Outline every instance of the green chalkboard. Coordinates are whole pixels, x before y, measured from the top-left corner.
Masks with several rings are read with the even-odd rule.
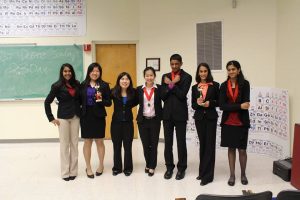
[[[74,68],[76,74],[76,78],[81,81],[83,78],[83,53],[82,46],[74,45],[70,45],[66,46],[6,46],[0,47],[0,99],[18,99],[45,98],[49,92],[51,84],[58,80],[60,67],[64,63],[70,63]]]

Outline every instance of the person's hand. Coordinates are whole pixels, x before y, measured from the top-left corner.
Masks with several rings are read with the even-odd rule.
[[[173,81],[172,81],[174,84],[180,81],[180,75],[175,75],[175,77]]]
[[[59,126],[60,124],[59,120],[55,119],[50,122],[52,123],[56,126]]]
[[[164,78],[164,83],[167,84],[167,85],[171,83],[171,81],[166,75]]]
[[[204,99],[200,97],[201,98],[197,98],[197,104],[201,106],[202,106]]]
[[[241,104],[241,109],[246,110],[248,110],[250,106],[250,103],[249,102],[245,102]]]
[[[203,107],[209,107],[209,101],[207,101],[203,103]]]

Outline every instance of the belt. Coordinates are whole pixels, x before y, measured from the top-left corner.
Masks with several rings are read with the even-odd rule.
[[[143,116],[144,119],[154,119],[156,116],[147,117],[149,116]]]

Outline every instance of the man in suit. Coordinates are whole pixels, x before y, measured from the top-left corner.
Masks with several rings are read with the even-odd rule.
[[[172,71],[162,76],[162,88],[161,95],[164,102],[163,113],[163,121],[164,131],[165,147],[164,154],[167,171],[165,172],[164,177],[166,179],[170,179],[173,174],[173,170],[175,166],[173,156],[173,136],[174,128],[176,128],[176,135],[178,155],[178,160],[177,167],[178,171],[176,175],[177,180],[183,179],[185,175],[185,171],[187,167],[187,159],[186,136],[186,126],[188,118],[187,95],[191,84],[192,78],[188,73],[181,69],[182,64],[182,58],[179,54],[175,54],[170,57],[170,64]]]

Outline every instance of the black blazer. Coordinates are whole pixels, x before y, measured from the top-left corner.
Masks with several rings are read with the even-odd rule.
[[[243,125],[249,128],[250,126],[249,111],[247,110],[242,110],[241,108],[241,104],[245,102],[250,102],[250,85],[249,83],[246,79],[243,84],[239,86],[239,90],[237,99],[235,103],[229,103],[229,100],[226,93],[227,89],[227,81],[226,81],[221,84],[219,101],[220,109],[223,110],[221,125],[221,127],[228,118],[230,112],[232,112],[236,111],[239,113],[239,117]]]
[[[100,91],[102,94],[102,101],[100,102],[96,102],[96,103],[93,107],[93,112],[96,117],[102,118],[107,116],[107,114],[105,108],[111,106],[112,104],[110,97],[111,93],[109,86],[109,84],[104,81],[100,81],[98,84],[100,85]],[[82,83],[81,86],[81,99],[82,103],[81,112],[82,116],[85,116],[86,112],[87,102],[87,90],[88,86],[86,84]]]
[[[114,105],[114,109],[112,119],[112,121],[132,121],[133,119],[133,117],[132,108],[136,106],[138,103],[137,93],[135,89],[134,96],[128,99],[127,100],[126,104],[124,106],[123,103],[122,98],[118,98],[111,95]]]
[[[200,93],[198,90],[198,83],[193,86],[192,87],[192,97],[191,101],[192,107],[195,111],[194,116],[193,116],[195,120],[202,120],[205,114],[207,119],[216,119],[219,117],[218,116],[216,109],[214,108],[218,106],[219,96],[219,83],[213,81],[213,85],[209,85],[208,88],[205,100],[203,101],[209,101],[209,107],[204,107],[197,104],[197,99],[199,98],[200,94]]]
[[[162,77],[162,82],[161,86],[162,88],[161,95],[163,102],[164,100],[163,115],[163,120],[168,120],[172,119],[178,121],[184,121],[188,120],[188,113],[187,98],[187,94],[189,90],[192,80],[192,76],[187,73],[183,70],[181,68],[180,80],[181,81],[177,82],[171,90],[169,89],[167,84],[164,83],[164,77],[167,76],[171,81],[171,73],[164,74]]]
[[[80,118],[80,97],[79,84],[78,82],[78,87],[75,87],[75,95],[73,98],[69,93],[67,88],[64,84],[60,86],[59,82],[54,82],[56,83],[52,84],[50,92],[46,98],[44,103],[45,111],[46,114],[49,121],[50,122],[54,120],[55,119],[52,113],[51,106],[50,104],[52,103],[55,97],[56,97],[59,102],[58,107],[57,113],[57,117],[63,119],[70,119],[76,115]]]
[[[161,94],[161,86],[158,84],[156,84],[157,88],[155,88],[154,93],[154,101],[155,117],[156,119],[161,120],[162,118],[162,111]],[[144,99],[144,92],[142,88],[142,86],[138,86],[140,87],[137,87],[138,98],[139,108],[136,120],[138,121],[136,122],[141,122],[145,119],[143,117]]]

